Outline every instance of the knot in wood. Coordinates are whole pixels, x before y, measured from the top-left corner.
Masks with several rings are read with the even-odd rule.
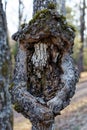
[[[62,73],[63,72],[61,66],[61,62],[63,54],[62,53],[58,48],[57,45],[51,44],[53,43],[37,42],[39,43],[35,43],[34,46],[33,45],[31,50],[31,44],[30,44],[28,49],[27,52],[27,65],[28,77],[27,88],[28,90],[33,96],[41,98],[40,102],[42,100],[47,101],[51,99],[56,95],[56,91],[61,89],[59,85],[60,81],[60,76]]]

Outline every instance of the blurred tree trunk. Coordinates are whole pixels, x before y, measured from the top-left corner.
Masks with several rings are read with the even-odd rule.
[[[59,11],[62,15],[66,16],[66,9],[65,4],[66,6],[66,1],[64,0],[57,0],[58,8],[58,13]]]
[[[83,2],[80,2],[80,32],[81,42],[81,46],[79,52],[78,66],[79,72],[80,74],[83,70],[84,72],[84,65],[83,61],[84,59],[83,55],[84,47],[84,37],[85,23],[85,11],[86,5],[85,0],[81,1]]]
[[[22,1],[23,0],[18,0],[19,4],[18,13],[18,18],[19,22],[18,25],[18,29],[20,29],[21,24],[23,16],[23,13],[24,5]]]
[[[6,16],[4,11],[3,10],[3,6],[1,0],[0,1],[0,130],[12,130],[12,126],[13,118],[12,119],[13,114],[12,116],[11,101],[10,96],[8,90],[8,88],[10,76],[9,70],[11,69],[10,65],[9,67],[11,59],[10,54],[10,50],[8,45],[7,30]]]
[[[65,0],[61,0],[61,15],[62,13],[65,17],[66,14],[66,10],[65,5],[66,4]]]

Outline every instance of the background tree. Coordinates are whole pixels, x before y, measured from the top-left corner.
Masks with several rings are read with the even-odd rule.
[[[66,15],[66,0],[61,0],[61,8],[60,13],[64,15],[65,17]]]
[[[18,8],[18,18],[19,22],[18,25],[18,29],[20,29],[21,23],[22,25],[23,15],[24,5],[22,0],[18,0],[19,5]]]
[[[84,38],[85,24],[85,14],[86,4],[85,0],[81,0],[83,1],[80,1],[80,33],[81,41],[80,39],[81,43],[81,46],[79,51],[79,55],[77,56],[79,56],[78,61],[78,67],[80,74],[83,70],[84,72],[84,57],[83,56],[84,52],[83,54],[84,48]]]
[[[12,127],[13,117],[12,119],[13,114],[12,116],[11,101],[10,96],[8,90],[9,81],[10,77],[10,73],[11,69],[9,65],[10,65],[11,58],[10,55],[10,51],[8,43],[7,30],[6,16],[4,10],[3,12],[3,8],[2,1],[0,0],[0,130],[12,130],[13,128],[12,129],[13,125]]]
[[[66,1],[64,0],[57,0],[57,6],[58,12],[59,12],[63,15],[65,16],[66,14],[66,6],[65,8],[66,4]]]

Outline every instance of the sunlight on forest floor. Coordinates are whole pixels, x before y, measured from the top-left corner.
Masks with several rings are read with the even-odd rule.
[[[81,78],[83,78],[87,77],[87,72],[82,72],[81,74]]]
[[[80,77],[79,82],[83,82],[87,80],[87,72],[82,72],[81,75],[81,79]]]
[[[31,124],[28,119],[25,118],[20,114],[14,111],[14,130],[31,130]]]

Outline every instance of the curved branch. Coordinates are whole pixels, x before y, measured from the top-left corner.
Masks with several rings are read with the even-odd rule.
[[[78,81],[78,72],[75,67],[73,61],[72,56],[71,58],[70,54],[67,54],[63,57],[62,62],[62,68],[64,72],[65,73],[61,75],[61,82],[60,84],[62,89],[60,90],[62,91],[58,91],[55,97],[49,101],[48,100],[47,104],[49,107],[54,113],[56,115],[63,109],[68,105],[69,105],[70,99],[71,98],[72,98],[75,92],[75,86]]]
[[[35,122],[39,121],[37,122],[41,121],[44,122],[48,124],[50,122],[52,122],[54,117],[53,116],[53,112],[45,106],[42,105],[38,103],[38,101],[28,92],[27,91],[26,85],[27,83],[27,79],[26,64],[26,53],[23,49],[19,48],[17,57],[16,61],[16,65],[15,69],[13,82],[14,86],[12,87],[11,92],[13,103],[17,103],[20,107],[21,105],[21,112],[24,116],[28,118],[33,122],[33,121]]]

